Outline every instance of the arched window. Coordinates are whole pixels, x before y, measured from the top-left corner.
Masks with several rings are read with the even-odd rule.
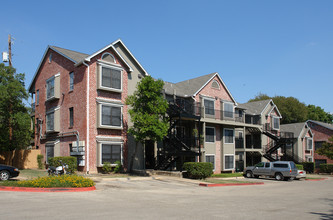
[[[109,53],[104,53],[101,58],[102,60],[113,63],[116,63],[115,59],[113,55]]]
[[[215,80],[214,79],[211,85],[212,88],[217,89],[218,89],[219,91],[220,87],[219,83]]]

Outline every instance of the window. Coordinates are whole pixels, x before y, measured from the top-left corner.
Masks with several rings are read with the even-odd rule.
[[[47,86],[47,90],[46,88],[47,92],[47,97],[45,98],[49,99],[53,97],[54,97],[54,89],[55,79],[54,77],[52,78],[48,80],[47,80],[46,84]]]
[[[215,128],[213,127],[206,127],[206,131],[205,129],[206,135],[206,141],[204,142],[215,142]]]
[[[115,60],[114,56],[113,55],[109,53],[104,53],[106,54],[103,54],[101,59],[108,62],[115,63],[116,63]]]
[[[215,115],[214,106],[214,101],[212,100],[204,99],[205,114],[210,115]]]
[[[220,87],[219,83],[215,80],[214,79],[211,85],[212,88],[217,89],[218,89],[219,91]]]
[[[122,106],[117,105],[115,104],[107,103],[103,103],[102,105],[101,103],[99,107],[100,111],[100,116],[99,127],[105,128],[109,128],[116,127],[121,128],[122,126]]]
[[[121,161],[121,144],[102,144],[102,151],[101,160],[101,164],[108,162],[108,163],[115,164],[116,161]]]
[[[315,141],[315,150],[317,150],[323,146],[323,143],[326,143],[323,141]]]
[[[289,167],[288,164],[275,163],[274,162],[273,167],[284,168],[288,168]]]
[[[70,109],[69,107],[69,127],[73,127],[74,125],[74,110],[72,106]]]
[[[234,155],[225,155],[225,170],[234,169]]]
[[[46,162],[48,165],[48,158],[50,158],[54,157],[54,145],[52,144],[47,144],[45,147]]]
[[[270,168],[270,163],[268,162],[269,163],[265,163],[265,168]]]
[[[313,158],[311,157],[306,157],[306,161],[309,162],[313,162]]]
[[[279,128],[280,122],[278,117],[274,117],[272,118],[273,120],[273,129],[274,129],[278,130]]]
[[[224,103],[224,117],[233,118],[234,116],[234,105],[231,103]]]
[[[51,112],[47,114],[46,117],[46,131],[54,131],[54,112]]]
[[[230,144],[234,143],[234,130],[232,129],[224,129],[224,143],[226,143]]]
[[[215,170],[215,155],[206,155],[206,162],[209,162],[213,164],[213,170]]]
[[[39,105],[39,90],[37,90],[36,93],[36,105]]]
[[[69,84],[69,90],[72,91],[73,91],[74,87],[74,72],[70,72],[69,75],[70,79]]]
[[[264,167],[265,163],[263,162],[261,162],[257,164],[256,163],[255,167]]]
[[[111,91],[120,92],[122,91],[122,69],[120,65],[119,68],[117,64],[109,65],[101,63],[100,62],[99,69],[99,89],[107,90]]]
[[[307,144],[307,150],[312,150],[313,149],[313,145],[312,147],[313,143],[312,145],[313,142],[313,139],[311,138],[306,138]]]

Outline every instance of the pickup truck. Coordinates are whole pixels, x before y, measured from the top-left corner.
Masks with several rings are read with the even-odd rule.
[[[261,162],[253,166],[247,167],[245,168],[244,172],[244,176],[248,178],[254,177],[257,178],[260,176],[265,176],[272,177],[279,181],[284,180],[295,179],[298,173],[297,168],[294,162],[290,161],[277,161],[273,162]]]

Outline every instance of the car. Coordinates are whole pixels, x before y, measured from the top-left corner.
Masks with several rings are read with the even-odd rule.
[[[306,176],[306,171],[302,170],[298,170],[298,173],[295,179],[297,180],[301,180],[299,179],[304,178],[305,180]]]
[[[18,176],[20,172],[18,168],[11,166],[0,164],[0,180],[2,181],[7,180],[11,178],[16,177]]]
[[[290,161],[276,161],[274,162],[261,162],[253,166],[247,167],[245,168],[244,172],[244,176],[248,178],[254,177],[257,178],[260,176],[265,176],[272,177],[279,181],[282,180],[287,180],[296,178],[297,174],[297,168],[294,162]]]

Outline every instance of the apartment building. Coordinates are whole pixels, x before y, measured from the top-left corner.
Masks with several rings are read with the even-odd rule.
[[[140,79],[148,74],[121,40],[117,40],[92,54],[86,54],[54,46],[47,47],[30,85],[29,90],[33,98],[32,108],[35,127],[35,146],[44,154],[46,164],[49,157],[62,156],[77,156],[79,170],[90,172],[97,172],[105,161],[112,164],[119,159],[126,168],[128,163],[128,156],[132,150],[128,146],[134,140],[127,133],[127,129],[130,123],[125,102],[126,97],[134,92],[136,84]]]

